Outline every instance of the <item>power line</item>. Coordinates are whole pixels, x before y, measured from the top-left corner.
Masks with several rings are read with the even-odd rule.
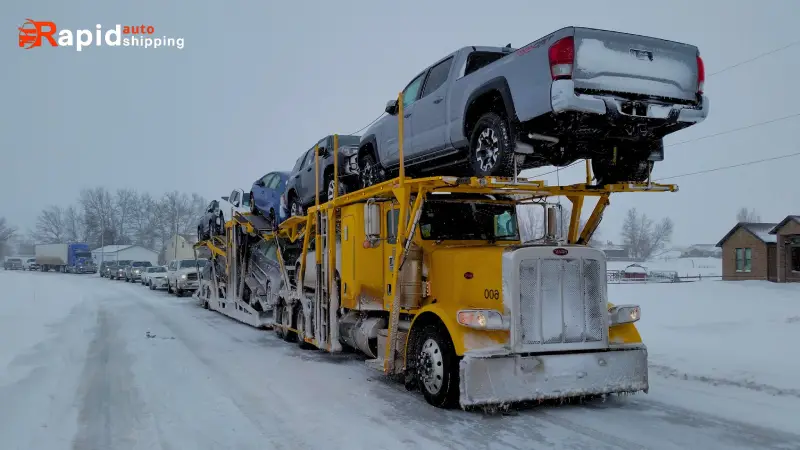
[[[757,164],[767,162],[788,158],[798,156],[800,156],[800,152],[794,152],[796,153],[789,154],[768,158],[761,159],[738,164],[720,167],[699,171],[664,177],[654,180],[655,181],[660,181],[708,173]]]
[[[725,72],[729,70],[743,65],[752,62],[761,58],[778,52],[799,44],[800,44],[800,40],[798,40],[776,49],[759,54],[753,57],[735,64],[726,67],[722,69],[712,73],[708,74],[708,78],[709,77]]]
[[[732,133],[765,125],[793,118],[800,117],[800,113],[795,113],[789,115],[761,122],[755,123],[740,127],[728,130],[678,142],[666,145],[664,147],[669,147],[681,145],[688,143],[710,138]],[[577,160],[569,165],[533,176],[532,178],[537,178],[564,170],[565,170],[585,160]]]
[[[800,117],[800,113],[796,113],[773,119],[736,128],[691,139],[670,144],[665,146],[675,146],[697,141],[744,130],[754,128],[760,126],[793,118]]]
[[[355,135],[359,134],[359,133],[372,125],[376,122],[382,117],[383,117],[384,113],[381,113],[381,114],[368,124],[365,126],[354,132],[347,134],[350,135]]]

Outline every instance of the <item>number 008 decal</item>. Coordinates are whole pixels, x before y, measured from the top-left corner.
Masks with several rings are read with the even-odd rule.
[[[500,299],[500,295],[499,290],[494,289],[485,289],[484,292],[484,297],[485,299],[498,300]]]

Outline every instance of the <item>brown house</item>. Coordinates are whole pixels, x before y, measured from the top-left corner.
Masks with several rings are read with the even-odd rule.
[[[765,280],[781,282],[800,282],[800,216],[789,216],[779,223],[737,223],[716,245],[722,248],[722,280]]]
[[[797,215],[787,216],[787,217],[770,230],[770,234],[776,236],[777,262],[777,282],[800,282],[800,216]]]
[[[772,223],[753,223],[739,222],[718,242],[717,247],[722,247],[722,280],[776,280],[776,247],[777,237],[768,233],[778,224]]]

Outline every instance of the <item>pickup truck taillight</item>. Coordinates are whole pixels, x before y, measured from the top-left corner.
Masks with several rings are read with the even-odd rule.
[[[574,40],[572,36],[568,36],[557,41],[548,49],[548,54],[551,72],[552,80],[565,79],[570,79],[572,76],[574,61]]]
[[[704,63],[701,57],[698,54],[697,59],[697,66],[698,88],[698,94],[703,94],[704,88],[705,74]]]

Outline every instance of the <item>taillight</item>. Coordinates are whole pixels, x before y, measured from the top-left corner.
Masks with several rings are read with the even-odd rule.
[[[698,83],[698,94],[703,94],[704,90],[705,72],[703,59],[698,55],[697,58]]]
[[[557,41],[549,48],[548,53],[552,79],[554,80],[563,79],[570,79],[572,76],[574,60],[574,40],[572,36],[568,36]]]

